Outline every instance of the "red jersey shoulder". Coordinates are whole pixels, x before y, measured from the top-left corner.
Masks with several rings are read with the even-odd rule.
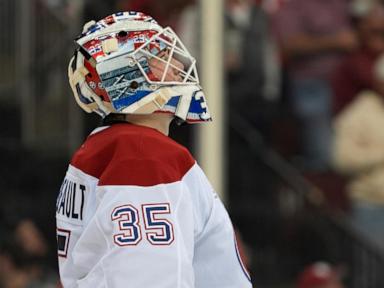
[[[195,163],[195,161],[187,149],[163,134],[154,129],[145,127],[128,124],[115,124],[108,128],[90,136],[82,146],[75,154],[71,162],[72,165],[86,173],[99,179],[99,185],[126,185],[149,186],[179,181]]]

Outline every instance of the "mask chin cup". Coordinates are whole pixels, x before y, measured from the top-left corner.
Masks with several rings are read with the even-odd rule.
[[[181,121],[194,122],[209,121],[211,118],[206,102],[204,94],[200,86],[198,85],[188,85],[184,86],[176,86],[172,88],[175,90],[176,94],[181,95],[179,101],[175,110],[175,117]]]

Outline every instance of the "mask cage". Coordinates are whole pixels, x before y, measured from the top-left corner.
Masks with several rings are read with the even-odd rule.
[[[182,85],[191,84],[199,84],[199,80],[196,68],[196,61],[190,54],[177,35],[173,31],[171,28],[168,27],[163,29],[149,39],[131,54],[136,64],[139,68],[148,82],[152,84]],[[157,76],[153,76],[154,69],[149,65],[150,70],[142,65],[143,61],[142,60],[143,57],[147,58],[150,63],[156,63],[157,67],[161,67],[160,76],[158,71]],[[170,79],[170,75],[178,75],[177,79]]]

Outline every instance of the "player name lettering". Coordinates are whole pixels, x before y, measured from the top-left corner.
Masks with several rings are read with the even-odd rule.
[[[67,217],[72,219],[83,220],[83,212],[86,186],[75,182],[68,179],[65,179],[61,187],[59,195],[57,199],[56,208],[56,213]]]

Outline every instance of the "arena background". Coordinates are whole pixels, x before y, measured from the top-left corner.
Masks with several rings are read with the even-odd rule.
[[[84,113],[76,104],[67,81],[67,65],[74,48],[73,40],[81,30],[83,23],[122,10],[140,10],[154,16],[163,26],[171,25],[198,60],[201,78],[215,122],[205,127],[173,127],[171,137],[189,148],[202,165],[227,206],[241,242],[244,258],[253,278],[254,287],[286,288],[295,287],[298,275],[311,263],[324,260],[341,273],[346,288],[384,288],[384,249],[351,224],[351,203],[346,188],[347,177],[330,168],[315,172],[303,164],[300,145],[301,127],[292,110],[290,103],[288,78],[284,60],[279,51],[278,42],[273,41],[272,18],[291,0],[231,0],[225,1],[161,0],[0,0],[0,162],[0,287],[59,287],[56,257],[55,218],[55,202],[70,156],[92,129],[100,123],[98,116]],[[247,22],[241,21],[245,6],[251,12]],[[379,214],[373,221],[384,223]]]

